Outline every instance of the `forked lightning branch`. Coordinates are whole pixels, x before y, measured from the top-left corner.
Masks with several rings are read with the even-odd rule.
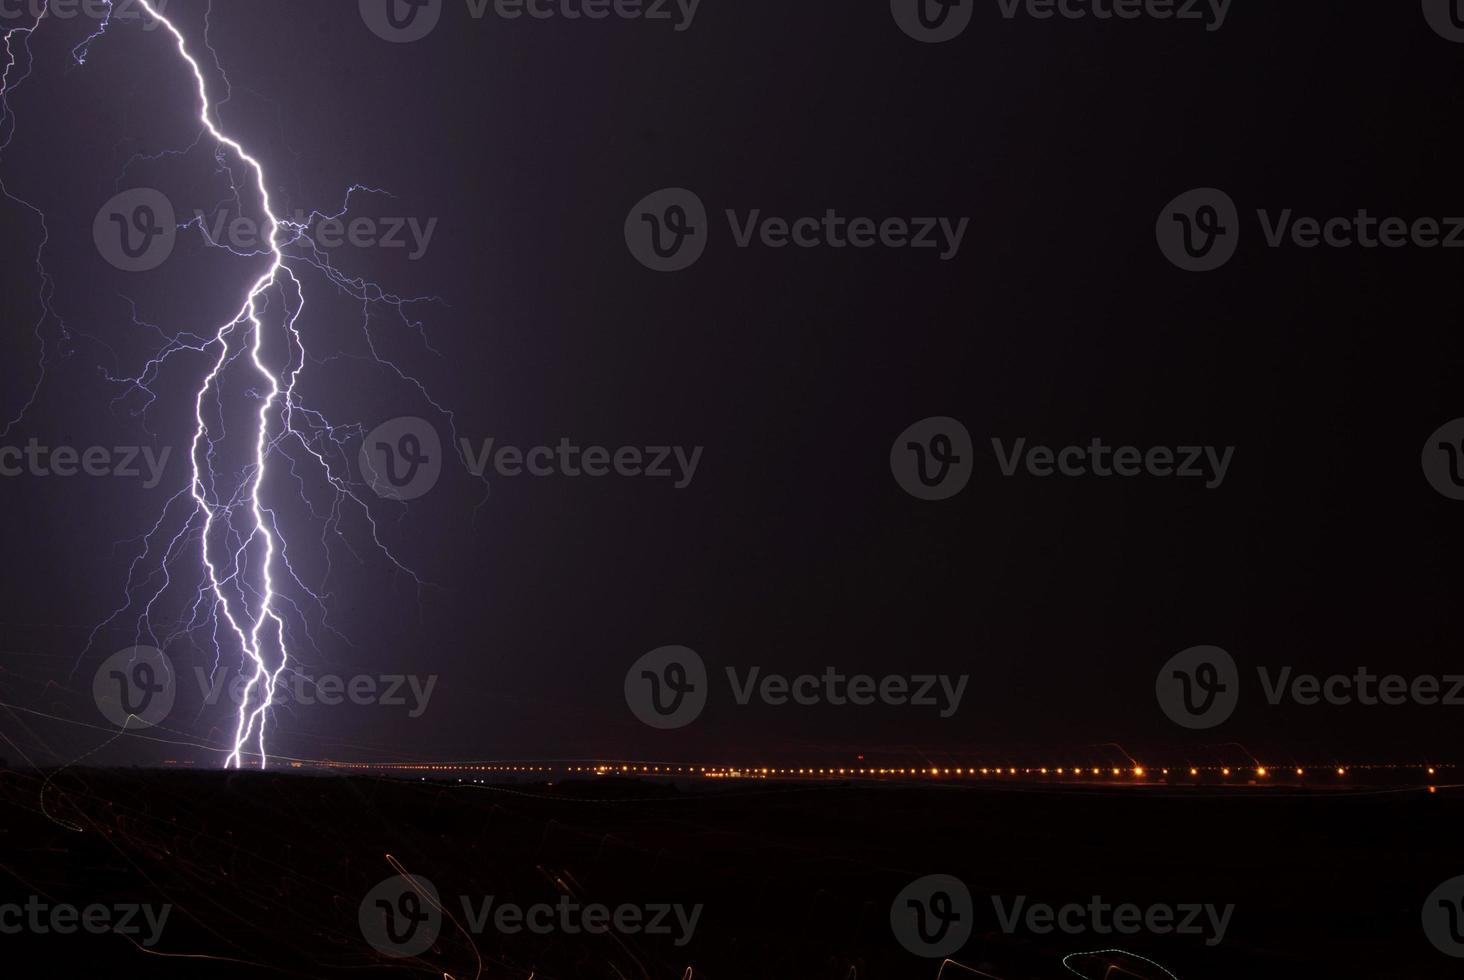
[[[97,29],[70,53],[79,65],[112,27],[137,22],[179,59],[195,92],[200,143],[209,139],[220,170],[226,172],[236,198],[260,209],[259,247],[245,252],[209,242],[265,267],[238,288],[234,314],[211,331],[174,334],[134,378],[108,378],[155,401],[154,387],[173,360],[193,361],[188,481],[170,498],[129,568],[123,604],[91,636],[135,615],[135,639],[163,645],[181,634],[202,637],[218,671],[237,661],[247,676],[225,757],[225,766],[267,765],[266,735],[288,679],[297,666],[294,622],[304,624],[303,604],[316,603],[323,618],[325,591],[305,584],[293,565],[279,515],[292,501],[308,520],[322,517],[301,491],[296,498],[278,488],[300,482],[300,470],[311,464],[335,500],[324,516],[327,531],[339,532],[346,507],[358,513],[374,544],[397,567],[360,492],[376,474],[352,474],[345,446],[364,432],[362,425],[337,426],[302,400],[299,385],[309,359],[303,334],[306,291],[301,277],[307,268],[366,309],[384,305],[407,327],[421,327],[407,318],[410,305],[430,299],[402,298],[336,270],[311,237],[309,223],[287,219],[275,206],[264,163],[224,128],[215,94],[195,52],[200,47],[218,59],[207,39],[192,41],[166,13],[167,0],[98,0]],[[24,134],[10,98],[31,75],[31,36],[62,16],[54,1],[38,3],[33,21],[4,33],[6,62],[0,82],[0,151]],[[43,323],[56,285],[43,264],[50,238],[45,214],[0,183],[4,196],[34,214],[44,233],[37,254]],[[376,354],[366,313],[361,327],[370,356],[396,379],[410,384],[436,410],[452,419],[414,376]],[[152,620],[174,588],[183,590],[182,616],[159,637]],[[226,396],[241,404],[247,427],[223,423]],[[43,344],[37,387],[45,379],[46,356]],[[356,186],[348,190],[341,214],[349,207]]]

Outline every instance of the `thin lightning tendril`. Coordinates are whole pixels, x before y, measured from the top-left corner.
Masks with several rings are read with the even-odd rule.
[[[261,769],[266,765],[265,729],[268,709],[273,705],[279,679],[289,662],[283,619],[274,610],[274,561],[277,548],[274,531],[266,520],[260,493],[266,471],[271,410],[283,391],[278,378],[265,366],[263,358],[264,326],[260,317],[265,294],[286,276],[295,287],[298,302],[286,325],[303,354],[296,321],[305,304],[298,283],[288,269],[279,241],[281,222],[275,215],[262,164],[220,129],[213,115],[206,80],[178,28],[154,8],[150,0],[138,0],[141,7],[173,36],[180,56],[189,66],[198,88],[200,121],[217,143],[229,148],[253,171],[258,198],[270,224],[267,241],[271,260],[268,269],[253,285],[239,313],[214,336],[220,349],[217,361],[199,390],[195,402],[196,431],[189,451],[192,464],[191,495],[203,517],[202,558],[217,607],[237,637],[253,668],[239,707],[233,750],[225,766],[240,767],[245,744],[256,731]],[[234,555],[233,567],[241,565],[243,550],[258,536],[265,548],[260,571],[262,582],[257,612],[247,630],[231,605],[209,544],[219,510],[211,499],[200,466],[200,452],[209,435],[203,402],[230,358],[230,336],[246,319],[251,329],[250,359],[269,389],[258,410],[249,504],[254,530]],[[263,649],[263,632],[272,628],[279,648],[278,664],[270,668]],[[295,365],[284,390],[286,405],[290,404],[300,367]]]
[[[359,508],[375,547],[420,588],[427,584],[398,559],[382,540],[372,512],[348,474],[346,443],[364,434],[362,425],[337,426],[299,400],[296,389],[308,355],[298,324],[305,308],[304,289],[290,263],[302,263],[320,272],[338,293],[361,304],[367,359],[409,385],[456,430],[455,415],[433,398],[422,381],[380,354],[370,329],[373,306],[385,306],[434,354],[422,326],[407,311],[418,302],[438,302],[435,297],[401,297],[337,269],[308,233],[315,220],[344,217],[356,193],[387,194],[359,183],[348,189],[338,213],[313,212],[292,222],[277,214],[263,164],[223,129],[218,110],[232,95],[231,85],[208,38],[207,13],[203,43],[227,92],[222,102],[212,102],[206,77],[180,29],[163,12],[167,0],[136,0],[145,15],[168,33],[195,83],[201,133],[190,147],[149,156],[135,154],[125,165],[187,153],[207,135],[214,141],[217,170],[229,178],[233,201],[242,211],[241,190],[230,166],[231,155],[247,168],[269,228],[263,247],[245,252],[210,238],[201,216],[178,227],[197,227],[207,243],[243,258],[268,258],[267,269],[254,280],[236,313],[210,336],[184,332],[172,335],[141,319],[131,300],[133,326],[161,334],[165,343],[134,377],[103,376],[123,389],[112,404],[140,392],[144,416],[156,398],[151,387],[174,354],[215,355],[194,396],[189,484],[170,497],[128,568],[123,604],[90,633],[87,651],[100,633],[133,607],[138,589],[152,588],[136,617],[135,638],[163,648],[178,635],[207,630],[219,669],[224,647],[220,633],[231,634],[242,652],[247,681],[239,703],[226,767],[243,768],[246,756],[257,755],[260,768],[267,766],[266,731],[272,709],[280,706],[280,678],[296,669],[284,616],[294,613],[312,644],[309,622],[296,602],[276,587],[281,575],[319,607],[323,626],[335,633],[325,613],[325,595],[309,588],[295,571],[274,511],[264,500],[270,458],[284,459],[312,517],[321,521],[327,580],[331,573],[329,535],[339,538],[347,500]],[[257,411],[253,413],[252,458],[235,487],[220,493],[218,448],[225,434],[214,435],[211,414],[222,429],[223,374],[245,359],[259,379]],[[52,320],[60,324],[62,343],[70,338],[65,322],[53,309],[54,282],[43,261],[51,239],[43,210],[16,196],[0,180],[0,194],[36,214],[43,234],[36,254],[41,312],[34,331],[41,346],[39,378],[20,412],[0,430],[3,437],[27,414],[44,380],[49,354],[43,327]],[[47,3],[33,24],[4,33],[5,65],[0,78],[0,153],[8,147],[17,128],[9,97],[31,74],[30,38],[50,12]],[[160,638],[152,627],[154,609],[174,584],[171,569],[190,553],[195,538],[201,551],[200,585],[184,621]],[[334,492],[334,502],[322,513],[305,496],[305,480],[285,445],[299,445]],[[282,318],[288,351],[283,371],[268,367],[265,348],[266,318]],[[97,29],[70,52],[75,63],[84,65],[94,43],[108,32],[113,10],[111,2]],[[17,40],[27,57],[23,73],[11,79],[18,67]],[[179,528],[169,539],[164,528],[181,517]],[[377,483],[378,474],[369,473],[366,485]]]
[[[45,265],[45,254],[50,242],[50,232],[45,213],[34,204],[13,194],[0,176],[0,194],[34,214],[41,226],[41,239],[35,254],[34,263],[41,284],[38,296],[40,311],[32,330],[40,349],[38,376],[25,401],[15,416],[7,420],[0,430],[0,437],[7,437],[34,404],[45,378],[48,346],[44,332],[45,325],[54,318],[60,325],[60,342],[63,346],[68,338],[66,323],[56,315],[51,302],[54,293],[54,282]],[[11,93],[22,85],[29,77],[33,64],[29,46],[31,36],[49,11],[48,4],[30,27],[11,28],[4,36],[5,65],[0,77],[0,148],[0,154],[9,147],[17,128],[17,122],[9,101]],[[15,46],[18,41],[26,55],[24,73],[12,80],[12,73],[17,69],[18,55]]]

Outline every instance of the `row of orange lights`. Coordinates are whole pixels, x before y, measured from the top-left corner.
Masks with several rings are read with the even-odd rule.
[[[611,773],[654,773],[667,772],[703,773],[710,776],[823,775],[908,775],[912,776],[969,775],[1047,775],[1051,774],[1080,776],[1089,771],[1094,776],[1104,775],[1105,770],[1097,767],[1087,770],[1081,767],[1031,768],[1020,769],[1014,768],[894,768],[725,768],[603,765],[592,767],[569,767],[567,771],[602,774]],[[1114,777],[1121,777],[1127,772],[1140,779],[1149,773],[1143,766],[1130,769],[1113,768],[1107,771]],[[1233,775],[1231,767],[1190,767],[1189,776],[1197,776],[1203,771],[1217,771],[1224,776]],[[1265,765],[1254,768],[1254,775],[1264,778],[1272,773]],[[1339,777],[1347,774],[1346,767],[1337,767],[1334,771]],[[1306,769],[1298,766],[1294,771],[1297,776],[1305,775]],[[1427,775],[1436,775],[1435,767],[1425,767]],[[1166,776],[1172,771],[1165,767],[1159,773]]]
[[[1120,768],[1048,767],[1018,769],[1013,767],[951,768],[811,768],[733,767],[617,765],[573,766],[568,767],[446,764],[408,764],[328,763],[334,767],[357,769],[399,769],[430,772],[579,773],[602,775],[615,773],[686,774],[722,778],[781,776],[937,776],[1044,775],[1102,776],[1106,772],[1113,777],[1123,777],[1126,773],[1141,779],[1150,773],[1145,767]],[[1204,772],[1218,772],[1223,778],[1233,775],[1232,767],[1189,767],[1188,774],[1193,778]],[[1257,766],[1252,771],[1257,778],[1265,778],[1271,775],[1269,767]],[[1337,767],[1333,770],[1337,776],[1346,776],[1347,767]],[[1306,767],[1299,767],[1294,770],[1296,776],[1305,776]],[[1431,776],[1436,775],[1436,767],[1421,767]],[[1163,767],[1158,773],[1167,777],[1172,770]],[[1363,766],[1362,769],[1383,768],[1413,768],[1392,766],[1383,767]]]

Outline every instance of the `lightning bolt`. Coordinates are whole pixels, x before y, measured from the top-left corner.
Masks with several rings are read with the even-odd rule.
[[[280,587],[286,581],[322,608],[321,622],[330,629],[322,594],[306,586],[291,564],[276,514],[267,501],[271,458],[283,459],[304,500],[304,478],[284,446],[299,446],[334,492],[334,502],[323,514],[307,501],[311,516],[323,520],[322,544],[341,527],[347,502],[359,507],[375,547],[420,588],[425,585],[382,541],[371,510],[357,487],[381,485],[381,474],[367,473],[360,482],[349,477],[347,442],[364,434],[363,425],[337,426],[300,402],[296,389],[308,355],[299,326],[305,307],[305,292],[293,265],[306,265],[320,272],[336,290],[362,304],[362,333],[371,360],[411,386],[456,430],[455,415],[435,400],[420,380],[380,355],[369,328],[372,307],[385,305],[426,344],[425,331],[408,313],[413,303],[437,301],[435,297],[401,297],[337,269],[309,235],[314,220],[342,218],[356,193],[386,193],[361,184],[350,187],[338,213],[315,212],[290,222],[276,210],[263,163],[224,129],[206,77],[183,32],[164,14],[165,0],[136,0],[144,15],[167,33],[195,85],[201,136],[212,140],[219,169],[229,175],[235,203],[243,206],[234,167],[246,170],[269,232],[261,249],[245,252],[209,238],[201,218],[179,226],[183,230],[196,224],[210,245],[268,264],[249,286],[235,314],[210,334],[169,334],[140,321],[133,306],[133,325],[159,331],[166,342],[134,377],[105,376],[125,389],[116,401],[141,391],[149,407],[155,398],[151,387],[173,355],[189,352],[211,357],[211,365],[194,394],[189,483],[170,498],[128,569],[123,604],[90,634],[88,651],[99,633],[144,599],[136,621],[136,640],[162,647],[181,634],[206,631],[219,669],[225,646],[237,646],[247,679],[237,710],[226,768],[242,768],[250,755],[267,767],[266,733],[287,671],[297,670],[285,617],[292,612],[304,620],[298,604]],[[198,541],[199,585],[185,618],[164,638],[152,628],[154,610],[173,585],[172,568],[191,553],[192,542]],[[4,34],[6,62],[0,85],[0,153],[16,132],[9,96],[29,75],[30,65],[12,82],[17,63],[16,40],[29,57],[29,39],[50,12],[48,2],[33,24]],[[6,434],[28,411],[45,376],[47,350],[42,327],[56,316],[51,303],[55,285],[43,262],[49,239],[44,212],[14,195],[0,181],[0,193],[36,214],[44,235],[35,260],[41,280],[41,315],[35,331],[42,344],[39,378],[26,404],[0,435]],[[249,392],[259,402],[244,437],[223,432],[224,375],[241,363],[257,380]],[[248,462],[234,479],[227,479],[220,448],[237,440],[248,449]],[[107,13],[96,30],[70,53],[77,64],[84,64],[94,42],[106,35],[115,5],[107,0]],[[203,41],[227,90],[230,84],[209,41],[206,15]],[[276,321],[283,352],[267,347],[268,324]],[[170,538],[167,527],[182,519]],[[326,547],[326,578],[332,572]]]
[[[190,494],[203,518],[202,559],[217,607],[238,640],[252,670],[239,707],[233,748],[224,765],[242,767],[244,746],[256,733],[261,769],[267,764],[265,733],[268,712],[275,699],[280,676],[289,664],[284,622],[274,609],[274,565],[278,542],[266,519],[261,497],[268,456],[271,411],[283,392],[287,406],[293,404],[292,396],[301,361],[290,371],[285,388],[264,362],[264,326],[260,318],[266,292],[279,286],[284,277],[294,286],[298,301],[286,324],[291,336],[304,354],[296,321],[304,306],[303,291],[288,268],[280,242],[282,224],[273,207],[262,164],[237,141],[220,130],[203,73],[180,30],[154,7],[151,0],[139,0],[140,7],[171,34],[197,85],[200,122],[217,144],[232,151],[252,172],[260,203],[268,221],[269,267],[252,286],[238,313],[213,336],[220,355],[195,397],[196,432],[189,451],[192,470]],[[258,409],[248,503],[252,526],[249,536],[231,557],[236,575],[245,549],[257,540],[263,543],[260,594],[251,622],[243,621],[251,613],[233,607],[210,542],[222,505],[212,495],[199,457],[210,436],[203,403],[231,357],[231,334],[247,321],[250,360],[268,389]],[[278,651],[273,667],[268,663],[264,646],[266,630],[272,630]]]
[[[44,380],[49,345],[44,334],[45,324],[55,318],[61,325],[61,344],[67,340],[66,325],[55,314],[51,301],[54,291],[54,282],[45,265],[45,254],[50,242],[50,233],[44,212],[34,204],[13,194],[0,177],[0,192],[5,198],[29,211],[38,219],[41,229],[41,239],[35,254],[34,263],[41,284],[38,295],[40,312],[32,330],[40,349],[38,377],[20,410],[0,428],[0,437],[8,436],[33,405]],[[17,131],[17,121],[10,104],[10,95],[28,79],[33,62],[29,47],[31,36],[49,11],[49,4],[30,26],[11,29],[4,34],[5,65],[0,77],[0,133],[4,133],[0,145],[0,155],[8,148]],[[16,48],[17,42],[27,58],[22,75],[11,78],[18,66],[19,54]]]

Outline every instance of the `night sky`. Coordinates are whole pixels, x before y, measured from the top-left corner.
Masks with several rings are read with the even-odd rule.
[[[282,209],[336,211],[353,183],[392,192],[354,195],[351,214],[437,223],[425,253],[347,244],[330,251],[333,266],[400,296],[438,296],[409,309],[421,332],[377,307],[368,325],[378,351],[420,381],[451,418],[368,354],[359,304],[306,275],[304,400],[343,425],[418,415],[434,424],[449,454],[437,486],[405,505],[367,494],[384,544],[427,584],[420,586],[375,549],[357,509],[327,539],[284,477],[271,485],[303,580],[330,593],[296,654],[308,674],[438,677],[421,717],[384,705],[300,708],[274,717],[271,749],[308,760],[637,759],[682,762],[984,759],[1097,761],[1132,755],[1214,761],[1241,747],[1267,760],[1420,762],[1450,756],[1463,706],[1267,706],[1255,672],[1449,674],[1459,667],[1459,508],[1425,480],[1419,456],[1431,432],[1463,414],[1458,253],[1447,248],[1268,248],[1257,215],[1447,217],[1464,214],[1455,144],[1464,49],[1433,32],[1415,4],[1235,3],[1219,31],[1198,22],[1006,19],[985,0],[960,38],[923,45],[900,31],[886,4],[703,0],[688,30],[667,21],[474,18],[455,0],[426,39],[394,45],[373,34],[349,0],[214,0],[208,33],[233,89],[221,122],[262,160]],[[232,197],[208,137],[198,143],[193,85],[163,33],[115,23],[78,66],[67,53],[95,27],[84,18],[46,24],[31,41],[35,70],[10,100],[17,124],[0,161],[5,189],[46,212],[55,316],[40,323],[49,363],[35,402],[0,445],[177,447],[159,487],[121,478],[0,477],[6,528],[0,579],[0,701],[42,714],[6,712],[0,757],[63,764],[112,738],[89,693],[97,666],[135,640],[136,608],[87,641],[118,605],[141,537],[181,487],[202,354],[171,358],[149,397],[112,379],[138,374],[168,333],[212,329],[234,313],[262,263],[209,248],[192,228],[158,269],[134,274],[110,266],[92,242],[97,210],[120,190],[159,188],[185,220]],[[723,670],[970,675],[961,708],[735,705]],[[1225,480],[1003,477],[991,439],[1049,445],[1236,447]],[[452,452],[455,438],[515,446],[701,447],[694,479],[489,476],[485,488]],[[970,220],[959,250],[737,247],[726,213]],[[92,761],[217,763],[228,738],[232,710],[201,704],[194,671],[212,665],[204,631],[165,648],[184,680],[165,730],[112,742]],[[37,378],[38,218],[3,200],[3,417],[20,412]],[[1227,649],[1246,677],[1238,711],[1221,728],[1187,731],[1155,704],[1155,673],[1174,653],[1204,643]],[[712,703],[692,726],[660,732],[635,720],[622,689],[632,662],[665,644],[695,649],[713,675]],[[1237,255],[1214,273],[1180,271],[1156,247],[1156,220],[1171,199],[1204,186],[1224,189],[1241,213]],[[973,437],[974,473],[964,491],[945,501],[918,501],[891,476],[890,447],[906,428],[933,415],[958,418]],[[623,227],[637,201],[670,186],[694,190],[708,210],[706,254],[686,271],[655,273],[630,254]],[[203,37],[205,2],[172,0],[166,10],[191,40]],[[200,44],[211,88],[223,80]]]

